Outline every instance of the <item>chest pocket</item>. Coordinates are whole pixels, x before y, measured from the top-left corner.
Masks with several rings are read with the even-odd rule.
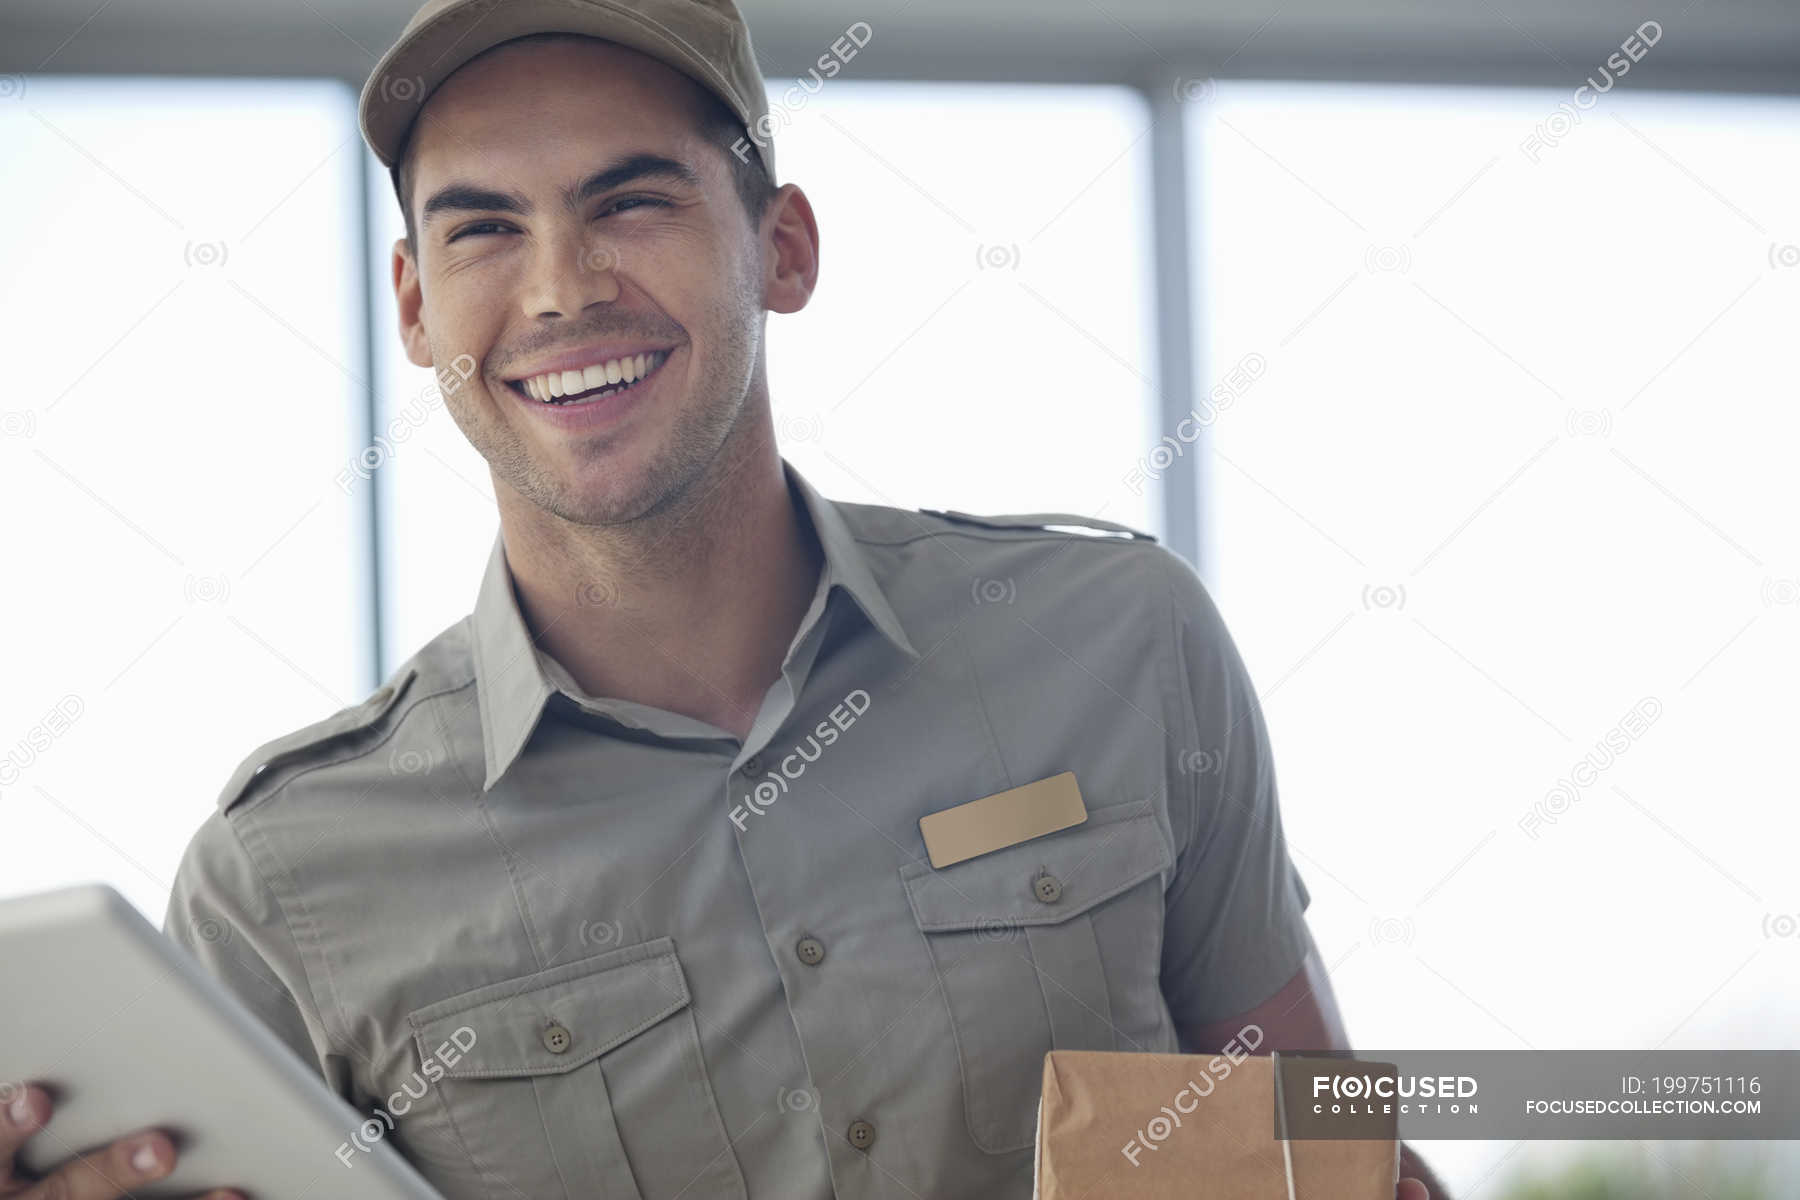
[[[574,1200],[664,1200],[675,1196],[744,1197],[746,1188],[726,1135],[704,1067],[687,984],[671,938],[663,937],[453,996],[408,1014],[422,1062],[443,1064],[443,1100],[488,1194]]]
[[[968,1127],[975,1144],[991,1154],[1015,1151],[1032,1145],[1044,1054],[1055,1049],[1143,1049],[1150,1034],[1133,1021],[1133,1031],[1122,1034],[1111,998],[1130,994],[1132,1012],[1166,1011],[1156,990],[1163,904],[1159,877],[1173,857],[1147,801],[1092,809],[1083,824],[939,869],[922,860],[899,869],[919,929],[924,934],[949,1007],[958,1052]],[[1147,990],[1159,1003],[1145,1004]]]

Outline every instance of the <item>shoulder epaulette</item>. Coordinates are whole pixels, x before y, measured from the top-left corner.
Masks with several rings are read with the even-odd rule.
[[[1094,517],[1067,513],[1048,513],[981,515],[952,510],[920,509],[923,513],[955,521],[994,529],[1036,531],[1065,529],[1080,533],[1098,535],[1125,535],[1134,540],[1157,541],[1155,535],[1132,527]]]
[[[224,812],[252,791],[305,760],[313,752],[346,738],[377,723],[399,702],[416,675],[416,669],[409,665],[400,675],[378,689],[363,701],[263,745],[242,762],[219,796],[218,807]]]

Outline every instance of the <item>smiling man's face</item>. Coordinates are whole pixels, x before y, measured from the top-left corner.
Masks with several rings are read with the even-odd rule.
[[[767,307],[798,308],[765,230],[778,219],[779,196],[755,229],[735,189],[726,146],[701,133],[705,93],[678,71],[616,43],[580,38],[513,42],[496,47],[460,68],[427,100],[408,146],[416,246],[396,246],[394,276],[404,341],[411,362],[441,367],[466,354],[480,365],[471,379],[446,391],[446,406],[501,483],[541,509],[582,525],[634,520],[702,477],[741,422],[754,417]]]

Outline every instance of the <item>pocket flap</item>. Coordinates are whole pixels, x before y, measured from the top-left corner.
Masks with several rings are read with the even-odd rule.
[[[689,1004],[690,994],[671,938],[665,937],[485,986],[419,1008],[408,1015],[423,1062],[436,1058],[453,1078],[558,1074],[588,1062]],[[566,1049],[556,1053],[549,1046],[565,1044],[562,1038],[545,1038],[552,1026],[566,1031]]]
[[[1060,923],[1170,867],[1173,858],[1148,800],[1090,810],[1084,823],[938,869],[921,859],[899,869],[919,928],[926,933]],[[1054,901],[1041,899],[1036,881],[1045,874],[1055,878]]]

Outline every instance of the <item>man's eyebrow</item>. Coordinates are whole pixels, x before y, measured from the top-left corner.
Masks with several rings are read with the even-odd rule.
[[[653,153],[637,153],[619,160],[593,173],[571,188],[564,189],[562,195],[565,205],[571,209],[577,208],[586,200],[627,183],[645,178],[658,177],[698,189],[704,185],[699,173],[686,163]]]
[[[564,205],[573,210],[590,198],[636,180],[659,177],[697,189],[703,187],[703,180],[695,169],[684,162],[652,153],[637,153],[615,161],[561,192]],[[523,215],[530,213],[531,205],[523,196],[465,183],[451,183],[437,190],[425,202],[421,210],[421,225],[428,224],[435,213],[452,211],[502,212]]]
[[[530,205],[523,197],[513,193],[501,192],[464,183],[451,183],[434,192],[425,202],[421,210],[421,225],[429,224],[432,216],[437,212],[462,210],[522,214],[529,212]]]

